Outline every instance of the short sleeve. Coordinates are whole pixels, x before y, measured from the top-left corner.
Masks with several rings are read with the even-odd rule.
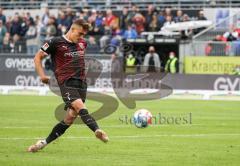
[[[41,50],[48,54],[53,54],[54,52],[54,47],[53,40],[50,40],[46,42],[42,45]]]

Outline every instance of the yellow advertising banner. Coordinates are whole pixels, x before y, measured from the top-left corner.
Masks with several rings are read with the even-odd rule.
[[[234,70],[237,66],[240,66],[240,57],[231,57],[213,56],[186,56],[184,65],[185,73],[190,74],[232,74]]]

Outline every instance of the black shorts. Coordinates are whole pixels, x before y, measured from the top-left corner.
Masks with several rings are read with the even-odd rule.
[[[67,108],[71,107],[71,103],[77,99],[81,99],[84,103],[86,99],[87,88],[87,84],[85,80],[83,80],[76,78],[70,78],[67,80],[65,80],[63,84],[59,84],[59,86],[64,103],[65,101],[65,106],[64,110],[67,110]]]

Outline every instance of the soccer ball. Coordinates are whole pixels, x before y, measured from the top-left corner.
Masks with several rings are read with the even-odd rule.
[[[152,116],[151,112],[146,109],[140,109],[138,110],[134,113],[134,115],[133,120],[136,127],[140,128],[144,128],[148,126],[148,125],[152,123]]]

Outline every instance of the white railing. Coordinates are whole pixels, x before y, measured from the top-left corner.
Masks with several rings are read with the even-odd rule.
[[[240,41],[225,42],[221,41],[192,41],[191,48],[191,55],[194,56],[240,56]]]
[[[227,17],[219,19],[219,20],[212,25],[205,29],[193,36],[193,41],[208,41],[213,40],[216,36],[217,35],[222,35],[226,32],[231,32],[233,29],[240,28],[239,23],[238,25],[239,19],[240,14],[239,10],[233,10],[230,12],[229,10],[229,14]]]
[[[240,28],[240,22],[238,18],[240,17],[240,13],[239,10],[234,10],[230,11],[229,9],[229,14],[226,18],[222,18],[217,21],[211,26],[204,30],[194,36],[190,46],[191,50],[191,51],[190,55],[197,56],[207,56],[205,55],[214,56],[239,56],[240,54],[240,44],[238,35],[235,35],[236,39],[235,41],[225,41],[226,40],[228,39],[228,32],[229,34],[233,31]],[[225,40],[223,41],[223,36]]]

